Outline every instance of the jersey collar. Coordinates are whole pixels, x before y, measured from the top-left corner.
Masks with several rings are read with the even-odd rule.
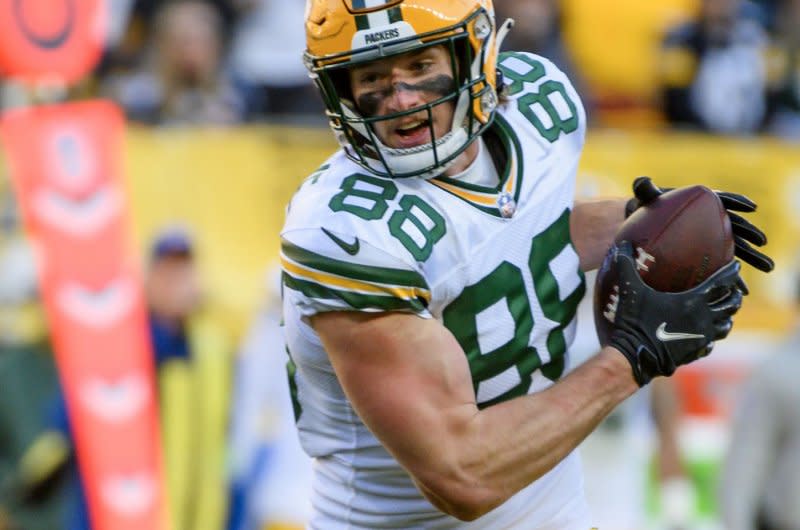
[[[521,147],[509,124],[498,113],[495,117],[491,128],[500,140],[501,146],[504,152],[506,163],[497,186],[492,187],[473,184],[448,177],[440,176],[426,181],[471,204],[484,212],[497,217],[503,217],[500,206],[510,198],[516,203],[518,202],[522,183],[523,169],[522,164]]]

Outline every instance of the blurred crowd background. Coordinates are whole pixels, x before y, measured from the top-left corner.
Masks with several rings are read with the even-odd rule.
[[[791,0],[658,0],[644,5],[628,0],[599,5],[585,0],[497,0],[497,19],[515,18],[516,24],[503,49],[533,51],[549,57],[572,77],[590,111],[595,126],[692,129],[716,134],[735,135],[767,134],[798,139],[798,30],[800,6]],[[119,103],[132,123],[161,126],[234,125],[257,122],[319,124],[322,119],[322,105],[299,58],[304,48],[303,17],[305,3],[300,0],[211,0],[205,1],[115,0],[108,2],[111,22],[101,63],[93,74],[68,89],[55,82],[39,88],[53,97],[86,98],[103,96]],[[4,84],[4,106],[26,104],[31,95],[11,81]]]
[[[70,85],[51,79],[31,85],[0,73],[0,111],[101,98],[116,103],[125,115],[124,176],[134,239],[141,264],[149,332],[155,357],[171,529],[301,529],[307,516],[310,465],[296,442],[280,330],[278,240],[284,206],[294,190],[337,147],[325,120],[322,103],[302,64],[304,0],[109,0],[108,29],[100,62],[90,75]],[[800,13],[800,0],[494,0],[498,22],[510,17],[517,21],[502,49],[543,54],[569,74],[586,104],[591,126],[578,179],[582,197],[628,194],[632,178],[647,173],[660,185],[672,187],[696,183],[747,194],[760,205],[752,220],[766,230],[778,269],[768,277],[744,272],[751,291],[732,334],[708,359],[684,368],[675,378],[655,384],[621,406],[582,447],[589,495],[602,530],[800,528],[800,513],[786,514],[785,499],[800,499],[800,396],[794,383],[782,393],[780,378],[799,373],[800,357],[795,338],[800,287]],[[8,168],[0,164],[0,530],[90,529],[65,403],[49,339],[48,319],[41,304],[35,245],[25,233]],[[582,307],[575,353],[579,362],[596,350],[589,293]],[[738,522],[759,517],[788,526],[756,526]]]

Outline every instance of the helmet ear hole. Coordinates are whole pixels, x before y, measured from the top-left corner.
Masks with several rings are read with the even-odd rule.
[[[348,72],[343,69],[338,69],[330,72],[330,78],[337,94],[341,97],[349,100],[353,100],[351,85]]]
[[[456,59],[454,76],[457,86],[462,86],[470,80],[471,74],[471,68],[473,60],[473,50],[467,39],[455,39],[450,44],[453,48],[453,55]]]
[[[504,74],[500,68],[495,69],[495,80],[496,90],[498,98],[504,98],[508,96],[508,86],[505,82],[505,78]]]

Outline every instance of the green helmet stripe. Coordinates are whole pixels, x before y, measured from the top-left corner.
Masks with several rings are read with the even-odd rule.
[[[389,9],[388,14],[390,23],[398,22],[403,20],[402,12],[399,6]]]
[[[403,20],[401,10],[399,6],[395,6],[386,11],[378,10],[365,14],[355,15],[357,30],[365,30],[381,26],[387,23],[394,23]],[[379,7],[379,2],[375,0],[353,0],[353,8],[357,10],[360,9],[365,9],[369,7]],[[384,0],[384,4],[388,3],[388,0]]]
[[[364,30],[369,29],[369,21],[367,15],[356,15],[355,19],[357,28],[357,30]],[[352,3],[353,8],[357,10],[359,9],[363,9],[366,7],[365,0],[353,0]]]
[[[357,28],[358,31],[369,29],[369,21],[367,15],[356,15],[355,19]]]

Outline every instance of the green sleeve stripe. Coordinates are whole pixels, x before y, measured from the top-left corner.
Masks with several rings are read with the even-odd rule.
[[[387,284],[406,287],[414,287],[429,290],[427,283],[419,273],[401,269],[368,266],[329,258],[302,248],[284,240],[282,240],[282,251],[284,255],[299,264],[313,269],[364,282]]]
[[[401,299],[391,296],[371,295],[336,289],[332,289],[326,286],[313,282],[296,278],[283,271],[283,282],[287,287],[300,292],[310,298],[316,299],[341,300],[351,307],[358,310],[373,309],[385,311],[409,311],[415,313],[419,313],[425,310],[426,306],[419,299]]]

